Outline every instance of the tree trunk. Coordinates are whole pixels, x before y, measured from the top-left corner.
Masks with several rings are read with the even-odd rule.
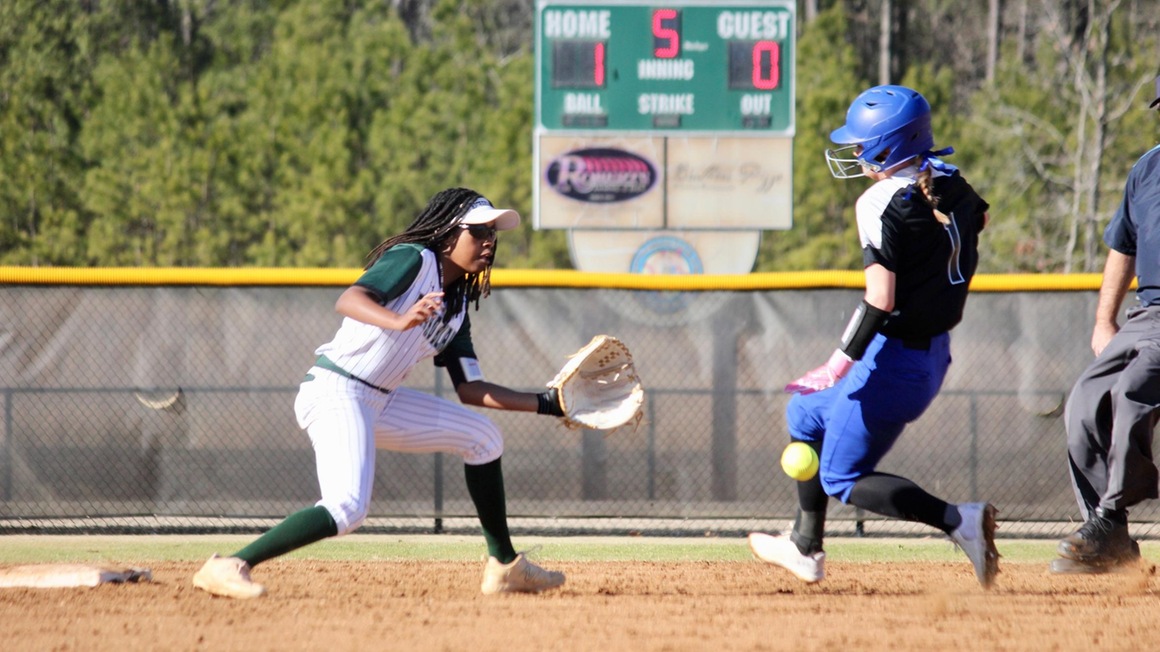
[[[802,4],[804,11],[804,20],[806,24],[812,23],[817,18],[818,12],[818,0],[803,0]]]
[[[1071,203],[1073,221],[1070,227],[1063,273],[1076,271],[1097,272],[1099,254],[1098,227],[1099,189],[1108,120],[1108,84],[1107,77],[1110,24],[1119,1],[1089,0],[1086,6],[1073,8],[1083,31],[1077,34],[1071,48],[1074,86],[1078,92],[1079,109],[1077,113],[1076,146],[1073,161],[1073,197]]]
[[[1017,48],[1016,59],[1021,66],[1025,61],[1025,49],[1028,31],[1027,30],[1027,18],[1028,14],[1027,7],[1027,0],[1019,0],[1017,35]]]
[[[892,28],[893,4],[892,0],[882,0],[880,15],[879,58],[878,74],[879,84],[891,84],[892,37]]]
[[[1108,82],[1107,78],[1111,19],[1114,6],[1105,7],[1106,12],[1096,18],[1094,5],[1092,9],[1094,22],[1098,26],[1094,31],[1094,47],[1089,47],[1095,69],[1092,108],[1093,133],[1090,150],[1085,209],[1083,272],[1097,272],[1099,255],[1098,212],[1100,197],[1100,182],[1108,119]]]
[[[985,81],[991,85],[994,81],[997,61],[999,56],[1001,0],[989,0],[989,7],[987,37],[988,45],[985,73]]]
[[[1072,158],[1072,184],[1069,206],[1070,221],[1065,249],[1062,273],[1071,273],[1074,269],[1076,248],[1079,236],[1081,217],[1080,211],[1082,188],[1084,184],[1082,162],[1087,155],[1086,151],[1088,142],[1086,135],[1088,121],[1091,110],[1089,96],[1085,93],[1080,93],[1075,138],[1076,143]],[[1081,59],[1074,64],[1074,82],[1078,89],[1083,83],[1084,70]]]

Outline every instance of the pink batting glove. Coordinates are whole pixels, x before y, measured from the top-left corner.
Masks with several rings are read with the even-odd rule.
[[[808,394],[827,389],[833,386],[850,371],[855,361],[840,350],[835,350],[828,361],[823,365],[809,372],[800,378],[786,385],[785,392],[792,393]]]

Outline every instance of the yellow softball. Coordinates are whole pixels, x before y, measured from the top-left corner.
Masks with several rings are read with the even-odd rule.
[[[781,457],[781,465],[785,473],[792,478],[799,481],[805,481],[814,477],[819,467],[819,460],[816,451],[804,442],[795,441],[787,445]]]

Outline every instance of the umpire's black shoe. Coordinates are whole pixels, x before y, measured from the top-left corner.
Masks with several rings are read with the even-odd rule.
[[[1131,549],[1128,556],[1109,563],[1105,561],[1089,562],[1082,562],[1060,557],[1051,561],[1049,569],[1052,574],[1061,575],[1089,575],[1122,572],[1131,568],[1141,559],[1138,542],[1131,541]]]
[[[1078,531],[1067,537],[1059,543],[1057,551],[1060,556],[1074,561],[1107,565],[1114,564],[1131,557],[1133,552],[1138,556],[1139,552],[1129,535],[1126,513],[1106,511],[1102,509],[1097,509]]]

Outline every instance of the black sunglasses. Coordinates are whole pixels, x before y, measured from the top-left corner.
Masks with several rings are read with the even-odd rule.
[[[481,242],[497,238],[497,228],[493,225],[475,224],[469,225],[461,225],[461,227],[469,232],[474,239]]]

